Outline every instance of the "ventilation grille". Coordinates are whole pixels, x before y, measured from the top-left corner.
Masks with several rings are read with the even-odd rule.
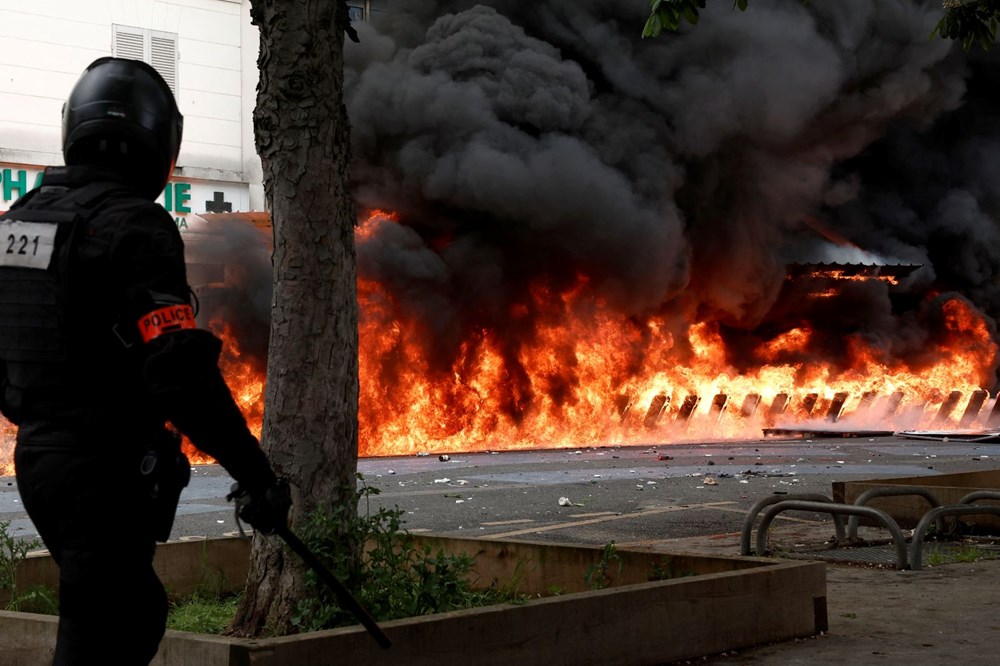
[[[116,57],[140,60],[144,60],[145,50],[144,35],[140,32],[133,32],[125,30],[118,26],[115,33],[114,54]]]
[[[176,37],[160,33],[151,35],[150,46],[150,63],[163,77],[176,97],[177,93],[176,81],[177,77],[177,62]]]
[[[158,71],[170,88],[176,98],[178,94],[178,58],[176,34],[128,26],[114,25],[112,53],[116,57],[145,61]]]

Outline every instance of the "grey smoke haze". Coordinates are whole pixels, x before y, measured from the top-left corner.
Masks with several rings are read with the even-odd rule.
[[[238,336],[240,352],[262,373],[265,369],[269,335],[272,283],[269,236],[264,230],[237,220],[223,219],[212,219],[209,226],[188,233],[185,240],[189,279],[194,284],[217,282],[225,283],[230,288],[209,288],[199,295],[199,325],[214,329],[225,324],[231,325],[233,335]],[[224,276],[214,275],[206,280],[204,276],[192,275],[192,264],[215,267],[224,271]]]
[[[353,124],[353,181],[358,208],[397,210],[400,224],[384,224],[358,242],[359,274],[384,285],[400,318],[422,322],[416,334],[437,371],[450,373],[461,344],[487,333],[498,343],[511,383],[510,415],[515,418],[538,389],[565,394],[573,382],[571,363],[565,377],[544,388],[528,386],[517,350],[532,341],[537,323],[572,314],[558,297],[536,306],[539,285],[561,294],[586,281],[579,309],[600,301],[631,317],[641,335],[644,316],[666,317],[676,332],[701,319],[720,322],[737,368],[755,366],[754,345],[805,321],[818,331],[808,352],[836,362],[845,353],[849,336],[861,336],[885,354],[914,364],[932,363],[927,343],[944,335],[940,305],[957,291],[992,318],[1000,313],[1000,230],[1000,135],[997,131],[995,56],[967,56],[951,43],[927,38],[940,14],[940,2],[849,0],[804,5],[797,0],[755,0],[747,13],[732,11],[729,2],[711,2],[698,26],[653,40],[639,39],[648,4],[590,0],[546,0],[534,3],[410,0],[388,4],[373,25],[358,25],[362,43],[346,45],[346,99]],[[806,287],[785,281],[787,263],[828,261],[918,263],[925,266],[893,293],[882,283],[849,284],[834,303],[805,299]],[[810,216],[851,244],[834,243],[802,224]],[[631,352],[638,368],[647,352],[641,340]],[[392,381],[392,366],[387,358],[383,379]]]

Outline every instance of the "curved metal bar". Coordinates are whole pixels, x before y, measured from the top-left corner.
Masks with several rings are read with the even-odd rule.
[[[971,504],[979,500],[1000,500],[1000,491],[982,490],[971,492],[960,499],[956,504]]]
[[[748,512],[741,529],[740,554],[745,556],[751,554],[751,536],[754,523],[761,510],[770,505],[791,499],[797,499],[833,503],[832,499],[824,495],[815,493],[804,493],[788,495],[770,495],[755,503]],[[844,535],[842,521],[837,527],[837,540],[842,542]]]
[[[907,486],[887,486],[869,489],[854,499],[853,505],[865,506],[869,500],[876,497],[915,495],[924,497],[930,504],[932,508],[943,506],[940,501],[927,487],[906,485]],[[850,516],[848,523],[848,538],[852,539],[856,538],[859,522],[859,516]],[[937,527],[940,531],[944,531],[944,519],[938,521]],[[1000,499],[999,492],[996,499]]]
[[[994,505],[984,505],[965,504],[961,505],[952,505],[934,508],[923,516],[914,531],[910,551],[911,569],[920,570],[922,566],[922,551],[924,540],[924,534],[931,521],[946,516],[979,515],[1000,515],[1000,506]]]
[[[759,557],[767,551],[767,531],[776,515],[783,511],[792,510],[810,511],[828,513],[832,514],[835,520],[841,515],[857,515],[876,519],[883,523],[890,532],[896,547],[899,569],[905,569],[907,565],[907,556],[906,543],[898,524],[886,513],[874,508],[849,504],[832,503],[792,500],[778,502],[763,511],[760,524],[758,528],[756,542],[756,553]]]

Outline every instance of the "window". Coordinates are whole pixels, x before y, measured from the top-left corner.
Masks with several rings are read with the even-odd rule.
[[[358,22],[366,20],[366,3],[362,2],[358,2],[356,3],[348,3],[348,7],[349,17],[352,22]]]
[[[165,80],[176,98],[178,94],[178,84],[177,77],[178,67],[177,34],[121,25],[113,25],[113,33],[112,54],[116,57],[141,60],[153,66]]]

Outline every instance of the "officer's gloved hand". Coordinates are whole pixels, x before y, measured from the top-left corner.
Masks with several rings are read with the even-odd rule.
[[[235,501],[237,518],[250,525],[256,530],[266,535],[270,535],[287,527],[288,515],[291,505],[289,486],[285,479],[276,479],[270,484],[249,490],[244,490],[239,483],[234,483],[227,498]]]

